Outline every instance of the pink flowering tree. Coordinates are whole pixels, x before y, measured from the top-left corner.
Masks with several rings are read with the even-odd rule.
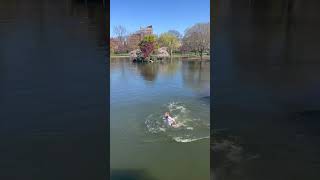
[[[143,40],[139,43],[139,47],[142,53],[143,57],[143,59],[147,59],[156,48],[157,47],[156,40],[157,42],[157,37],[154,35],[146,35]]]

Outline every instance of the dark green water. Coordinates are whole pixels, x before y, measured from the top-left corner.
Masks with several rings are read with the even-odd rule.
[[[212,71],[213,78],[211,84],[213,89],[211,106],[214,120],[211,124],[215,131],[211,154],[212,179],[219,180],[291,180],[295,179],[318,180],[320,176],[320,120],[319,72],[320,66],[320,45],[320,26],[319,1],[310,1],[296,0],[292,1],[276,0],[243,1],[235,0],[225,0],[215,4],[216,11],[211,11],[218,16],[213,24],[215,28],[214,38],[214,47]]]
[[[146,64],[133,64],[127,59],[111,59],[110,68],[111,117],[110,121],[111,139],[110,145],[111,169],[112,179],[119,179],[122,177],[129,177],[135,179],[159,179],[163,180],[178,179],[192,180],[197,179],[209,179],[210,175],[210,158],[209,142],[210,130],[210,104],[209,100],[210,92],[210,62],[171,60],[160,63]],[[174,129],[165,127],[163,121],[162,116],[165,111],[169,111],[183,127]]]
[[[105,66],[105,51],[103,45],[105,31],[106,33],[104,10],[102,2],[94,1],[52,0],[39,1],[35,0],[26,1],[22,0],[0,0],[0,7],[0,143],[0,179],[47,179],[72,180],[107,179],[107,156],[109,136],[105,136],[108,131],[107,125],[109,116],[106,109],[109,103],[106,96],[108,85],[105,77],[107,73]]]

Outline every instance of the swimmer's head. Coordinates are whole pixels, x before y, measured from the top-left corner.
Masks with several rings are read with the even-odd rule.
[[[169,116],[169,112],[165,112],[165,117],[167,118]]]

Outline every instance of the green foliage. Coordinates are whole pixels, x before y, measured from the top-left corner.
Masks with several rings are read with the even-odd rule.
[[[157,36],[155,35],[145,35],[142,41],[145,42],[155,43],[157,40]]]
[[[177,50],[175,49],[179,48],[180,44],[179,40],[176,36],[171,33],[163,33],[159,38],[159,44],[168,48],[170,52],[170,56],[172,56],[172,51]]]

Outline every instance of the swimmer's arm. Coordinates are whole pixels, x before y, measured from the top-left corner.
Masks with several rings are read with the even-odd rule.
[[[174,118],[171,118],[173,122],[173,124],[177,124]]]

